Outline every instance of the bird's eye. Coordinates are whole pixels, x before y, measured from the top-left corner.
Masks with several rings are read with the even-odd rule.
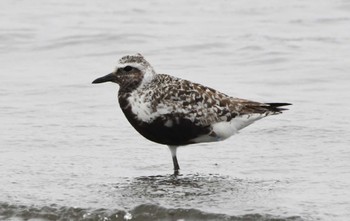
[[[127,66],[122,69],[127,72],[128,72],[132,70],[132,67],[131,66]]]

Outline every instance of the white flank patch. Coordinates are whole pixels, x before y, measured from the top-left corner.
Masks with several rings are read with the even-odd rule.
[[[212,125],[213,129],[213,132],[222,140],[226,139],[231,136],[238,132],[240,130],[251,124],[256,121],[261,119],[267,115],[263,114],[253,114],[251,115],[244,115],[233,118],[231,121],[227,122],[219,122]]]
[[[251,115],[245,115],[239,116],[235,118],[228,122],[226,121],[218,122],[213,124],[212,127],[213,134],[217,135],[215,136],[209,134],[200,136],[196,138],[191,140],[192,141],[197,143],[204,142],[212,142],[224,140],[228,138],[236,133],[240,130],[258,120],[265,117],[267,115],[263,114],[255,114]]]
[[[196,143],[209,142],[213,142],[222,140],[218,137],[216,137],[208,135],[203,135],[201,136],[200,136],[191,140],[192,141]]]

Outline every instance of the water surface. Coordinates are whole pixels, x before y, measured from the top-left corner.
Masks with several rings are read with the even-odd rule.
[[[317,0],[303,1],[184,1],[82,1],[14,1],[6,0],[0,2],[0,59],[1,73],[0,102],[0,219],[5,220],[285,220],[348,220],[350,216],[350,152],[349,147],[350,79],[348,58],[350,54],[350,3],[346,1]],[[201,144],[180,148],[178,154],[182,175],[177,178],[172,177],[172,163],[168,148],[143,139],[129,124],[118,107],[116,96],[118,86],[111,84],[91,85],[92,80],[112,71],[120,56],[141,52],[159,73],[167,73],[212,87],[230,95],[264,102],[290,102],[294,105],[284,114],[261,120],[230,139],[219,143]]]

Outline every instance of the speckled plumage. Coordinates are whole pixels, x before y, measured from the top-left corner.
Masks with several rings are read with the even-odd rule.
[[[120,59],[116,71],[104,77],[95,80],[94,83],[101,83],[107,81],[112,81],[120,85],[118,96],[120,106],[128,120],[136,130],[146,138],[155,142],[168,145],[175,149],[175,160],[176,158],[176,146],[202,142],[212,142],[226,139],[241,129],[247,126],[255,121],[267,116],[281,113],[284,109],[278,106],[290,105],[286,103],[261,103],[232,97],[205,86],[165,74],[157,74],[149,63],[139,54],[132,56],[126,56]]]

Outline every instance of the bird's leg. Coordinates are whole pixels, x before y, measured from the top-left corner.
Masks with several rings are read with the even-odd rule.
[[[171,152],[173,162],[174,168],[174,173],[175,177],[177,175],[179,175],[179,170],[180,168],[178,163],[176,154],[177,148],[179,146],[169,146],[169,148]]]
[[[174,169],[174,174],[175,176],[179,175],[179,168],[180,170],[178,163],[177,158],[178,157],[174,156],[171,158],[173,159]]]

